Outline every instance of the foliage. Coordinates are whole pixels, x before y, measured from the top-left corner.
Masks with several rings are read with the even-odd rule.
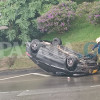
[[[84,2],[92,2],[97,0],[73,0],[73,1],[78,3],[79,4],[80,4]]]
[[[76,11],[76,14],[81,17],[84,16],[85,16],[89,13],[92,6],[92,3],[88,2],[83,2],[83,3],[78,5],[78,7]]]
[[[64,33],[62,32],[67,31],[71,24],[71,23],[75,18],[75,11],[77,7],[77,4],[76,3],[71,1],[66,1],[68,2],[58,4],[57,6],[53,6],[49,11],[37,19],[38,25],[38,29],[40,29],[40,31],[45,32],[51,32],[55,31],[59,33]]]
[[[94,1],[96,2],[88,3],[90,2],[85,2],[81,4],[80,3],[76,11],[76,15],[80,17],[86,17],[86,18],[90,23],[95,24],[100,24],[100,1]]]
[[[47,3],[49,4],[44,4],[43,9],[41,9],[39,13],[42,15],[43,14],[47,12],[51,9],[53,5],[59,5],[57,4],[62,3],[70,0],[49,0],[51,1]]]
[[[53,1],[55,0],[7,0],[7,1],[4,6],[2,10],[1,9],[2,16],[0,22],[1,25],[6,25],[10,28],[6,31],[5,30],[6,38],[10,41],[18,41],[20,42],[29,40],[35,38],[39,38],[42,34],[43,33],[39,33],[41,32],[37,30],[36,18],[40,16],[41,13],[40,12],[45,8],[44,6],[56,4],[59,2],[57,0]]]
[[[89,21],[93,24],[100,24],[100,0],[99,2],[95,2],[94,1],[93,6],[88,15],[88,17]]]

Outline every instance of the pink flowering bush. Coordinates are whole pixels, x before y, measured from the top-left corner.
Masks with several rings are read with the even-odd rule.
[[[100,1],[96,1],[91,3],[89,2],[84,2],[78,6],[77,10],[76,11],[76,15],[79,17],[85,17],[87,21],[88,20],[90,23],[95,24],[100,24]]]
[[[100,24],[100,0],[99,2],[95,2],[94,1],[93,6],[88,15],[88,19],[90,23],[91,22],[93,24]]]
[[[75,13],[77,6],[77,4],[76,3],[71,1],[67,1],[66,3],[62,3],[57,5],[58,6],[53,6],[49,11],[37,19],[38,29],[43,32],[53,32],[55,31],[59,33],[63,33],[63,32],[68,30],[71,24],[71,23],[75,18]]]

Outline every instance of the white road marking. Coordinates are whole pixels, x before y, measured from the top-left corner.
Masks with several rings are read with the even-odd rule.
[[[93,86],[89,86],[92,87],[100,87],[100,85],[95,85]]]
[[[10,92],[8,92],[0,92],[0,94],[6,94]]]
[[[18,94],[23,92],[21,91],[9,91],[7,92],[0,92],[0,95],[7,94],[12,94],[17,93]]]
[[[31,75],[43,76],[44,77],[49,77],[51,75],[47,75],[38,73],[31,73],[27,74],[16,76],[6,78],[0,79],[0,81],[8,80],[11,79],[18,78]]]
[[[50,77],[50,75],[47,75],[39,73],[31,73],[34,75],[46,77]]]

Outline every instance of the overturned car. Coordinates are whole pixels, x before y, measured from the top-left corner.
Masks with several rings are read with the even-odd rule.
[[[80,74],[78,75],[87,74],[85,75],[90,74],[94,74],[98,72],[99,68],[99,66],[97,64],[97,56],[92,54],[87,54],[89,55],[84,56],[62,45],[62,41],[58,38],[54,38],[53,41],[40,41],[37,39],[35,39],[31,42],[27,42],[26,45],[26,53],[28,57],[29,55],[29,58],[41,68],[46,71],[55,75],[71,75]]]

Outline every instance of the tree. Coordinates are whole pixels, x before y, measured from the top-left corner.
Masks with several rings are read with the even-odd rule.
[[[38,30],[37,29],[37,24],[36,20],[38,16],[39,17],[45,5],[47,5],[58,4],[58,0],[31,0],[7,0],[7,1],[3,7],[1,11],[2,15],[0,22],[1,25],[5,25],[8,26],[9,29],[5,31],[5,35],[8,40],[11,41],[16,41],[23,42],[29,40],[31,40],[33,38],[37,38],[38,36],[38,38],[43,34]]]

